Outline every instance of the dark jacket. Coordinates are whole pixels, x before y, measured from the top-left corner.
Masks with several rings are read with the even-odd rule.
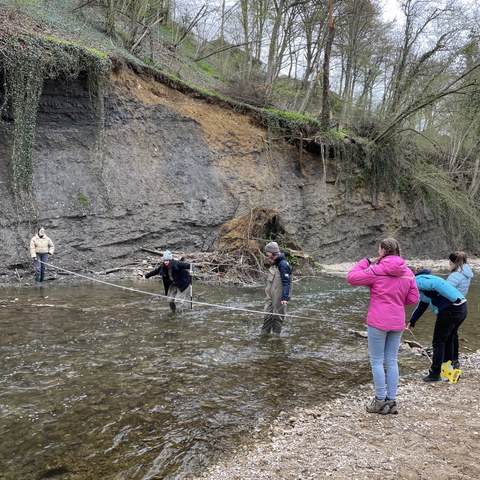
[[[282,301],[287,301],[290,299],[291,281],[292,268],[286,259],[284,254],[282,252],[276,259],[275,263],[280,273],[280,277],[282,284]]]
[[[182,292],[191,284],[191,277],[189,273],[191,264],[176,260],[173,260],[168,268],[162,263],[155,269],[145,275],[146,279],[158,274],[162,277],[166,296],[170,287],[174,283]],[[172,282],[169,277],[168,270],[171,267],[173,282]]]

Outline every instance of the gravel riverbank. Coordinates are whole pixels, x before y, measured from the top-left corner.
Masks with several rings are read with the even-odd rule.
[[[441,382],[431,384],[422,381],[422,373],[401,377],[397,399],[399,407],[399,415],[366,414],[365,406],[372,397],[372,386],[365,386],[317,408],[298,411],[292,416],[280,416],[272,426],[267,439],[257,445],[238,452],[195,479],[211,480],[278,479],[286,480],[325,479],[387,480],[391,479],[420,480],[456,480],[480,478],[480,466],[477,459],[480,440],[480,409],[478,392],[480,383],[480,351],[462,358],[463,373],[457,384]]]
[[[478,446],[480,442],[480,403],[478,394],[480,382],[480,351],[462,357],[462,375],[457,384],[441,382],[431,384],[421,381],[425,372],[400,377],[397,401],[399,408],[399,415],[366,414],[365,406],[373,396],[372,385],[365,385],[318,408],[298,410],[294,415],[281,415],[271,427],[267,438],[253,447],[246,447],[194,479],[211,480],[279,479],[286,480],[327,479],[384,480],[456,480],[480,478],[480,467],[477,460]],[[408,264],[421,264],[435,272],[448,270],[448,260],[412,260]],[[323,266],[322,272],[334,275],[344,275],[354,264],[350,262]],[[480,270],[479,259],[468,261],[474,270]]]

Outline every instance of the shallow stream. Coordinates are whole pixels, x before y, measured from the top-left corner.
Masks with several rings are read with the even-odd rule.
[[[368,305],[368,290],[348,286],[343,278],[325,276],[295,282],[289,313],[302,318],[288,317],[280,340],[265,339],[258,335],[262,319],[260,314],[197,305],[181,314],[171,314],[162,299],[92,282],[57,286],[53,280],[42,287],[0,288],[0,438],[0,479],[180,479],[199,472],[226,454],[261,437],[273,419],[281,412],[293,412],[294,408],[318,405],[361,383],[371,383],[366,340],[353,335],[349,329],[363,330],[363,319]],[[194,291],[195,301],[262,311],[263,288],[213,287],[196,283]],[[480,286],[475,281],[469,293],[469,316],[461,330],[463,352],[480,349],[479,301]],[[400,357],[401,372],[417,372],[421,376],[428,366],[426,359],[403,350]],[[429,312],[418,322],[415,332],[418,341],[429,345],[434,318]],[[159,281],[151,279],[147,282],[121,282],[122,286],[162,293]],[[406,331],[404,339],[412,339]]]

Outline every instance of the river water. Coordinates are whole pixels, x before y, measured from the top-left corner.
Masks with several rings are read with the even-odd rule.
[[[197,305],[181,314],[172,314],[162,299],[103,284],[90,282],[73,285],[56,285],[53,281],[42,287],[0,288],[0,438],[0,479],[181,479],[200,472],[213,462],[262,436],[269,424],[281,412],[292,413],[294,408],[318,405],[361,383],[371,383],[366,340],[355,336],[349,329],[363,330],[363,320],[368,304],[368,289],[349,287],[343,278],[324,276],[295,282],[289,313],[280,339],[264,339],[258,334],[262,319],[260,314]],[[263,288],[213,287],[195,283],[194,299],[206,303],[262,311]],[[463,352],[480,348],[479,301],[480,287],[475,280],[469,295],[469,316],[461,330]],[[418,372],[419,378],[429,365],[425,358],[403,350],[400,356],[401,372]],[[418,341],[427,346],[431,340],[434,317],[429,312],[416,324],[415,333]],[[158,280],[144,282],[122,282],[121,286],[162,293]],[[403,338],[412,339],[407,331]]]

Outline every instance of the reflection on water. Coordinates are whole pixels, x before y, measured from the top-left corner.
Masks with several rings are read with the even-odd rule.
[[[176,479],[197,473],[224,454],[259,435],[280,412],[321,403],[358,384],[371,381],[365,340],[350,334],[349,329],[361,329],[369,298],[367,289],[349,287],[342,278],[327,277],[296,282],[289,312],[305,318],[287,318],[280,340],[260,338],[261,315],[199,306],[180,315],[172,315],[162,300],[105,285],[92,283],[68,286],[47,285],[43,288],[0,288],[0,325],[2,336],[0,347],[0,434],[3,442],[0,451],[0,479],[60,478],[65,479]],[[261,310],[263,290],[214,287],[196,284],[196,298],[202,302]],[[479,289],[474,283],[469,297],[469,317],[462,328],[463,348],[480,349],[477,293]],[[429,313],[417,323],[415,333],[419,341],[430,343],[434,317]],[[401,371],[423,371],[427,366],[424,357],[415,357],[406,352],[401,355]],[[162,291],[158,282],[127,284],[149,292]]]

